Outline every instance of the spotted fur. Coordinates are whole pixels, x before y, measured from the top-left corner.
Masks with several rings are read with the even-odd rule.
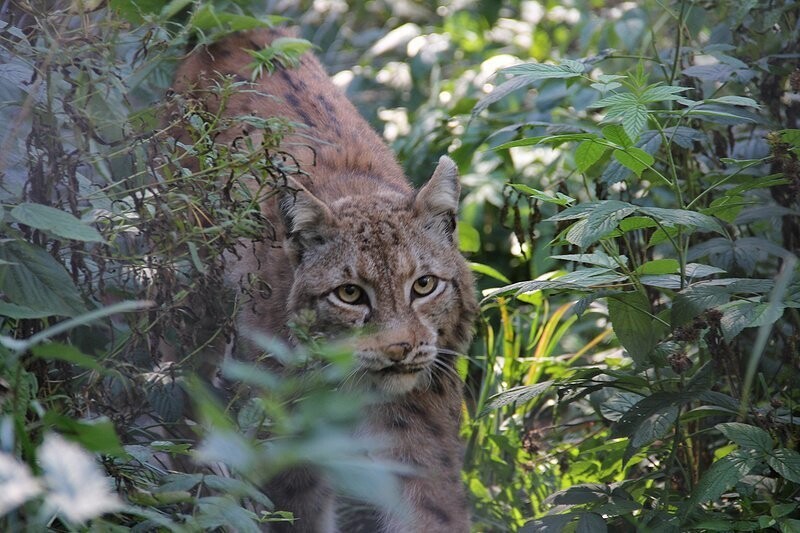
[[[454,369],[455,354],[468,348],[476,309],[473,282],[466,263],[458,251],[455,228],[460,188],[455,163],[443,156],[429,181],[417,192],[409,184],[391,151],[332,83],[314,56],[306,53],[297,68],[280,68],[272,75],[264,75],[231,98],[224,112],[231,116],[251,114],[263,117],[284,116],[307,127],[286,138],[281,147],[297,159],[306,175],[293,184],[294,193],[263,204],[263,213],[274,227],[282,246],[270,242],[247,244],[232,267],[232,280],[260,279],[270,287],[268,299],[245,306],[237,327],[291,339],[288,323],[297,313],[312,311],[314,333],[338,339],[357,331],[353,344],[367,385],[384,394],[386,399],[365,413],[361,433],[386,437],[391,444],[388,458],[410,465],[414,473],[403,478],[403,498],[410,513],[378,516],[379,527],[386,532],[468,532],[469,516],[461,481],[462,445],[458,437],[463,387]],[[220,74],[247,81],[252,60],[245,50],[263,48],[281,31],[261,30],[235,34],[189,55],[178,68],[175,90],[187,94],[209,87]],[[326,532],[336,531],[333,495],[323,480],[305,468],[283,475],[269,488],[278,508],[292,510],[299,519],[291,531]],[[242,131],[228,131],[217,141],[230,142]],[[342,299],[354,295],[362,299],[351,304]],[[217,102],[209,96],[207,104],[213,109]],[[258,143],[258,131],[247,133]]]

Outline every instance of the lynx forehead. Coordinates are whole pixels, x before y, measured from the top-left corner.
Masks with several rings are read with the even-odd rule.
[[[362,432],[385,435],[391,444],[386,458],[411,465],[415,474],[402,478],[402,496],[409,513],[382,512],[361,530],[392,532],[468,532],[469,516],[460,476],[462,448],[458,437],[463,388],[454,366],[455,356],[467,348],[477,307],[470,272],[458,249],[455,228],[460,189],[456,164],[446,156],[440,159],[430,179],[418,190],[413,190],[390,150],[333,84],[312,54],[303,55],[297,68],[282,68],[249,83],[251,57],[246,50],[264,48],[284,31],[259,30],[235,34],[189,55],[179,67],[174,89],[202,101],[210,112],[220,112],[220,102],[207,91],[223,76],[232,77],[246,85],[229,100],[222,112],[228,116],[285,117],[306,127],[285,138],[280,148],[299,162],[303,172],[280,199],[263,202],[262,212],[284,244],[246,243],[228,273],[234,284],[257,278],[272,288],[265,304],[243,305],[237,326],[292,340],[289,322],[296,316],[312,316],[311,333],[352,343],[366,385],[384,393],[387,399],[364,413]],[[352,524],[336,523],[336,499],[322,475],[300,467],[281,476],[267,489],[277,508],[292,511],[299,520],[291,532],[326,532],[355,530]],[[259,143],[258,130],[233,128],[218,138],[216,142],[233,143],[243,132]],[[289,526],[274,525],[274,532]]]

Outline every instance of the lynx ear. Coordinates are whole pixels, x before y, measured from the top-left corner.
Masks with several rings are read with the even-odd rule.
[[[431,178],[418,192],[414,201],[414,208],[418,216],[425,219],[425,227],[446,236],[450,242],[454,241],[454,236],[460,191],[460,184],[458,178],[458,170],[454,161],[446,156],[442,156]]]
[[[333,216],[328,207],[298,182],[290,179],[288,184],[289,188],[283,192],[279,202],[280,212],[286,228],[287,251],[295,262],[300,262],[303,252],[313,245],[321,244],[325,242],[327,230],[332,224]]]

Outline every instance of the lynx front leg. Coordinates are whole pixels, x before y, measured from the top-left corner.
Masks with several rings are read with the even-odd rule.
[[[271,525],[268,531],[272,533],[336,533],[336,506],[334,494],[322,476],[308,468],[295,468],[277,476],[267,485],[267,494],[274,502],[276,510],[289,511],[294,514],[295,520],[294,524],[286,523],[276,523]]]

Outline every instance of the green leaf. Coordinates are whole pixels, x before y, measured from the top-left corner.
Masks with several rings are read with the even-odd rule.
[[[34,310],[27,307],[5,302],[0,302],[0,317],[5,317],[13,319],[32,319],[43,318],[51,315],[50,311]]]
[[[574,203],[575,199],[561,193],[557,192],[554,194],[536,189],[523,184],[509,183],[508,185],[519,192],[527,195],[532,198],[549,203],[564,206]]]
[[[581,172],[585,172],[597,162],[605,153],[608,149],[608,147],[596,142],[589,140],[581,143],[575,151],[575,160],[577,168]]]
[[[527,146],[542,144],[549,144],[557,146],[566,142],[573,141],[584,141],[598,138],[597,135],[588,133],[568,133],[566,134],[549,135],[527,138],[508,142],[492,148],[494,151],[516,147]]]
[[[787,480],[800,484],[800,453],[787,448],[780,448],[771,452],[767,458],[767,461],[770,467]]]
[[[747,97],[735,96],[724,96],[705,100],[703,101],[707,103],[717,103],[749,107],[760,108],[760,105],[756,101],[752,99]]]
[[[48,360],[60,360],[102,373],[108,372],[104,368],[100,366],[94,358],[83,353],[74,346],[61,343],[46,343],[33,347],[31,351],[35,357],[37,357]]]
[[[647,124],[648,116],[647,108],[640,103],[625,110],[623,116],[622,124],[625,132],[632,141],[636,142]]]
[[[51,426],[59,430],[62,435],[80,444],[85,448],[93,452],[122,457],[129,456],[122,446],[113,423],[107,418],[103,417],[90,420],[77,420],[49,410],[45,415],[44,421],[47,426]]]
[[[689,90],[689,88],[685,87],[666,85],[659,85],[657,86],[652,86],[645,90],[639,98],[638,101],[641,103],[653,103],[657,102],[678,100],[680,98],[679,93]]]
[[[583,63],[569,60],[562,60],[561,64],[557,65],[540,63],[528,63],[505,68],[501,72],[505,74],[519,75],[523,75],[534,80],[549,79],[567,79],[577,77],[581,75],[585,72],[586,68]]]
[[[777,303],[773,305],[768,302],[763,303],[744,300],[735,302],[725,308],[721,323],[723,334],[728,343],[745,328],[754,327],[758,327],[776,322],[783,315],[785,308],[785,304]]]
[[[578,262],[582,263],[595,265],[612,269],[617,268],[620,264],[627,265],[628,260],[626,256],[622,256],[612,257],[601,250],[597,250],[593,252],[585,254],[572,254],[556,255],[550,256],[551,259],[555,259]]]
[[[633,143],[626,133],[623,127],[619,125],[609,125],[602,128],[602,134],[605,139],[624,148],[631,147]]]
[[[89,242],[103,242],[103,238],[95,228],[83,222],[71,214],[55,208],[35,203],[22,203],[11,209],[11,214],[18,222],[36,229],[42,230],[61,238]]]
[[[529,386],[519,386],[497,394],[491,397],[488,402],[486,407],[480,412],[479,417],[485,416],[491,411],[512,403],[524,403],[547,392],[553,384],[553,381],[546,381]]]
[[[671,322],[673,326],[678,326],[690,320],[707,309],[721,305],[729,301],[730,293],[723,287],[704,283],[694,285],[687,288],[676,295],[671,310]]]
[[[241,31],[263,27],[271,27],[272,23],[269,21],[249,16],[223,12],[217,12],[212,3],[204,3],[194,14],[189,22],[189,26],[194,30],[203,34],[210,33],[216,37],[232,32]]]
[[[752,425],[743,423],[732,422],[718,424],[714,427],[724,434],[728,439],[742,447],[753,449],[761,452],[765,454],[770,452],[774,447],[772,438],[769,433],[762,429]]]
[[[631,146],[626,148],[625,150],[614,150],[613,154],[617,161],[635,173],[639,177],[641,177],[642,172],[649,167],[652,166],[655,161],[653,157],[642,149]]]
[[[640,207],[637,211],[643,214],[652,217],[660,222],[663,226],[672,227],[677,225],[702,229],[708,231],[722,232],[721,228],[719,223],[711,217],[694,211],[679,209],[672,209],[652,207]]]
[[[711,465],[694,488],[687,503],[683,509],[683,515],[685,516],[692,511],[701,503],[716,499],[733,486],[743,477],[749,474],[752,469],[760,462],[758,452],[750,449],[741,449],[732,452]]]
[[[653,318],[650,313],[650,303],[640,292],[636,291],[609,297],[608,302],[609,315],[615,334],[628,353],[638,365],[643,365],[658,340],[658,333],[653,325]]]
[[[469,265],[470,269],[474,272],[488,276],[505,283],[511,283],[509,279],[504,275],[500,272],[491,266],[475,262],[471,262]]]
[[[679,407],[676,405],[667,405],[639,422],[635,430],[629,438],[629,442],[623,457],[623,463],[625,464],[643,447],[659,439],[663,438],[670,433],[673,429],[679,413]]]
[[[570,242],[584,248],[589,246],[615,229],[619,221],[635,211],[636,207],[627,203],[614,200],[605,200],[595,204],[586,218],[574,224],[567,232],[566,239]]]
[[[656,275],[677,273],[680,269],[680,265],[678,261],[674,259],[657,259],[645,263],[639,266],[635,271],[637,273],[643,275]]]
[[[45,313],[49,316],[57,315],[66,316],[74,316],[86,311],[82,300],[71,278],[62,265],[44,250],[21,241],[7,241],[0,244],[0,259],[12,263],[1,267],[5,272],[1,288],[7,298],[13,303],[39,313]]]
[[[616,93],[603,98],[586,107],[591,109],[604,108],[621,108],[626,109],[635,106],[638,102],[636,97],[633,93]]]
[[[576,533],[606,533],[608,530],[605,520],[600,515],[593,513],[585,513],[581,514],[576,527]]]
[[[473,227],[463,222],[460,222],[457,227],[459,249],[463,252],[468,252],[472,253],[480,251],[480,233]]]

